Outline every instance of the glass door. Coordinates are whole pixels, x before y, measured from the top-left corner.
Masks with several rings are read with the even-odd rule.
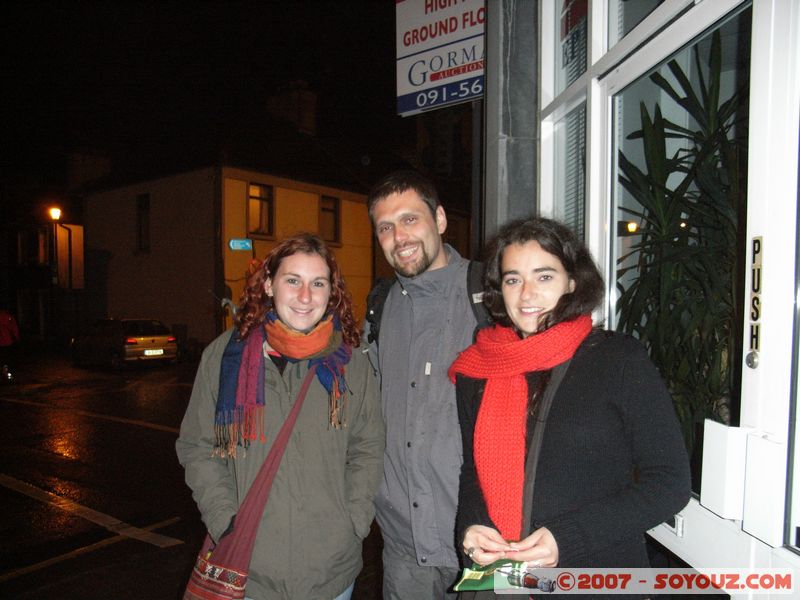
[[[747,204],[747,158],[751,9],[747,7],[729,15],[612,97],[614,176],[612,180],[616,227],[612,228],[616,299],[612,310],[614,327],[638,338],[645,345],[670,390],[693,464],[693,488],[699,492],[704,422],[707,417],[728,425],[738,424],[740,393],[746,216]]]
[[[590,140],[587,173],[587,239],[605,270],[608,286],[606,324],[638,337],[648,349],[670,389],[692,461],[695,496],[674,525],[657,527],[650,534],[691,565],[738,566],[800,565],[790,547],[800,526],[799,484],[786,486],[800,450],[790,456],[790,423],[797,420],[793,355],[797,236],[798,107],[800,103],[800,6],[788,0],[755,3],[720,0],[687,6],[620,63],[611,63],[608,55],[597,59],[602,68],[587,90]]]

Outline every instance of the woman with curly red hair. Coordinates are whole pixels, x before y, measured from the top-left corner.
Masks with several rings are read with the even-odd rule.
[[[360,333],[352,312],[351,300],[333,253],[318,236],[302,233],[280,242],[263,262],[250,272],[236,315],[234,330],[224,333],[204,351],[177,445],[178,456],[211,538],[216,541],[235,530],[238,511],[298,393],[301,383],[312,368],[316,370],[277,471],[256,536],[249,569],[246,596],[251,599],[292,598],[348,599],[361,566],[361,540],[367,535],[373,516],[373,498],[382,477],[384,436],[377,383],[366,356],[359,349]]]

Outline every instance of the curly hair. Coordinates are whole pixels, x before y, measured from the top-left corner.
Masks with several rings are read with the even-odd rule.
[[[354,348],[360,345],[360,329],[356,322],[352,309],[352,300],[332,251],[328,247],[322,239],[315,235],[307,233],[300,233],[280,241],[262,262],[253,261],[248,272],[245,287],[241,295],[235,319],[235,325],[241,339],[246,338],[250,331],[264,322],[266,315],[272,308],[272,299],[265,293],[264,282],[273,274],[277,272],[283,259],[298,253],[319,255],[325,262],[330,272],[331,291],[327,310],[337,316],[342,326],[342,333],[345,343]]]
[[[587,247],[568,227],[554,220],[541,217],[513,220],[503,226],[487,247],[484,278],[484,303],[495,322],[505,326],[513,326],[506,309],[502,294],[502,264],[504,251],[508,246],[536,241],[544,250],[558,258],[569,276],[575,283],[574,291],[563,294],[554,308],[539,319],[538,331],[543,331],[558,323],[591,313],[602,301],[604,296],[604,282]]]

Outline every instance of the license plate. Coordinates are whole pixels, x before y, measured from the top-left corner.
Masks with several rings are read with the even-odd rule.
[[[164,351],[163,349],[147,349],[145,350],[144,351],[144,355],[147,356],[163,355]]]

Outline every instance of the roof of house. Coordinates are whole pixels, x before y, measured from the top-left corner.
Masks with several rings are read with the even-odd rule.
[[[338,138],[320,138],[301,132],[290,122],[271,118],[258,125],[250,123],[216,134],[211,126],[207,136],[195,139],[170,137],[159,142],[148,143],[144,149],[111,151],[111,170],[100,177],[84,182],[72,191],[78,194],[86,194],[210,166],[220,165],[260,171],[277,176],[365,194],[376,180],[392,170],[409,167],[408,163],[398,156],[373,143]]]

